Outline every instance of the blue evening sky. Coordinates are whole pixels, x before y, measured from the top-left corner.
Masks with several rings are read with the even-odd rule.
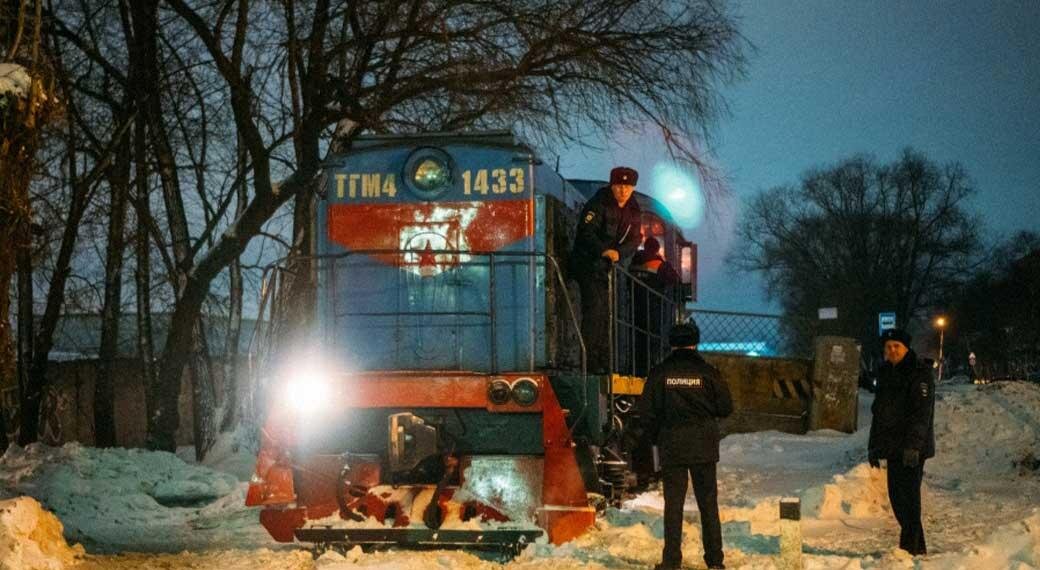
[[[776,313],[757,277],[730,274],[723,261],[733,242],[741,204],[761,189],[797,182],[801,173],[811,167],[830,164],[856,153],[870,153],[882,161],[893,160],[902,148],[911,145],[939,163],[958,161],[965,166],[979,191],[971,205],[985,218],[991,240],[1025,228],[1040,232],[1040,40],[1040,0],[898,1],[798,0],[735,3],[744,35],[755,45],[747,79],[722,90],[731,112],[718,121],[711,144],[717,165],[729,178],[733,199],[691,223],[689,234],[700,246],[700,308]],[[560,172],[572,178],[605,178],[613,165],[624,164],[640,170],[640,191],[661,186],[660,165],[666,158],[660,144],[651,136],[624,135],[600,152],[572,148],[561,157]]]

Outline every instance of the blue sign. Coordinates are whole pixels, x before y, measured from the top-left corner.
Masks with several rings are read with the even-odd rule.
[[[881,312],[878,317],[879,321],[879,335],[883,334],[883,331],[896,328],[896,312]]]

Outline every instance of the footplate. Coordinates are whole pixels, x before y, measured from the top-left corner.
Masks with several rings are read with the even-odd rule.
[[[369,546],[396,546],[443,548],[457,548],[519,551],[545,534],[542,529],[439,530],[420,528],[310,528],[295,529],[296,539],[304,542]]]

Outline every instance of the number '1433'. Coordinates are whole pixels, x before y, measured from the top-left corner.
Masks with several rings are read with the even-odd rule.
[[[524,192],[525,186],[525,172],[523,168],[513,168],[507,169],[500,168],[496,169],[480,169],[473,171],[467,170],[462,173],[464,195],[480,194],[486,195],[490,192],[494,194],[504,194],[508,192],[514,194],[520,194]]]

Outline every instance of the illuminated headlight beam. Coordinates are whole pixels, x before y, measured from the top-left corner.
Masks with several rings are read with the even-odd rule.
[[[299,363],[288,371],[283,395],[285,399],[296,411],[304,413],[317,411],[328,407],[332,396],[331,380],[326,369],[318,364],[310,363]]]

